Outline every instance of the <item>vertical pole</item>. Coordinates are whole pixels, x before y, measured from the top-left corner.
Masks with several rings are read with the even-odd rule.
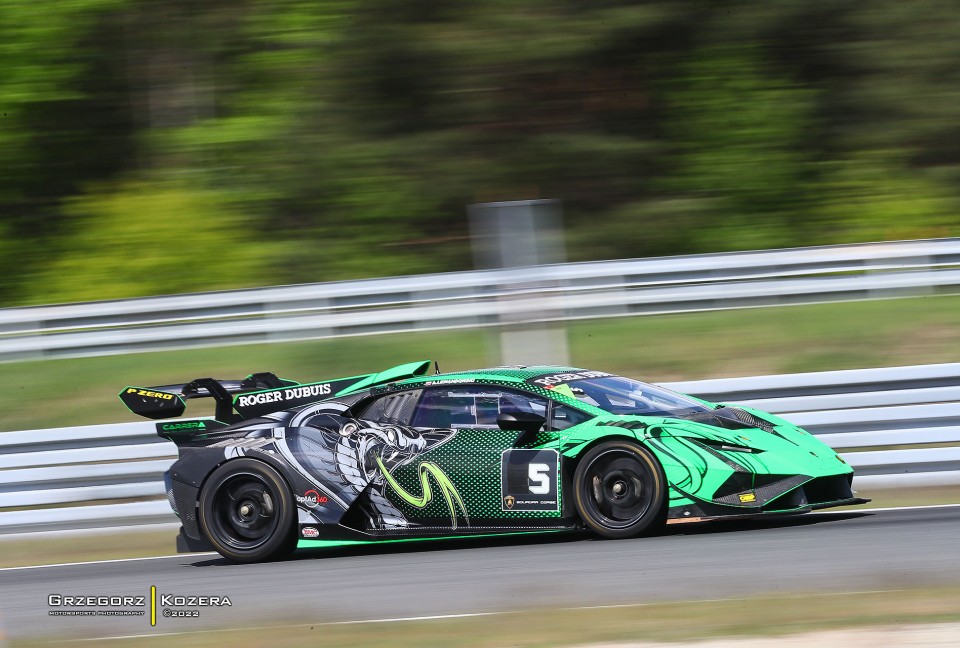
[[[502,294],[497,300],[500,358],[501,364],[543,364],[564,365],[569,363],[563,310],[546,289],[559,284],[552,266],[565,261],[560,200],[526,200],[468,205],[475,265],[479,269],[503,269],[499,280],[490,288]],[[524,294],[511,294],[521,290]]]

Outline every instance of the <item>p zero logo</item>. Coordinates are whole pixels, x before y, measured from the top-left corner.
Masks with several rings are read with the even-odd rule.
[[[501,493],[502,511],[559,511],[559,453],[555,450],[529,449],[508,449],[503,452],[501,458]]]
[[[128,388],[126,393],[140,396],[156,398],[163,400],[172,400],[175,396],[169,393],[145,390],[136,388]]]

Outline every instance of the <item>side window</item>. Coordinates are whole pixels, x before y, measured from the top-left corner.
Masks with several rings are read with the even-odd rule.
[[[495,388],[488,388],[481,386],[459,386],[448,388],[436,388],[425,390],[422,398],[416,409],[412,423],[413,427],[438,428],[497,428],[497,419],[500,413],[531,412],[545,416],[547,400],[531,395]]]
[[[414,390],[391,394],[378,398],[359,414],[358,418],[369,420],[379,423],[402,425],[409,425],[417,402],[423,390]]]
[[[550,422],[550,429],[554,431],[561,431],[589,420],[592,416],[571,407],[554,402],[552,410],[552,418]]]

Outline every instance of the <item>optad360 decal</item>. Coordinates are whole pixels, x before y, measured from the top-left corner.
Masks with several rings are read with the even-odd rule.
[[[325,504],[329,501],[327,496],[319,494],[318,491],[312,489],[301,495],[296,495],[295,498],[298,503],[301,504],[307,508],[312,509]]]

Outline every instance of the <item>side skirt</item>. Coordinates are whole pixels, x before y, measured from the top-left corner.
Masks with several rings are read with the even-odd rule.
[[[793,509],[763,511],[757,510],[746,512],[740,512],[705,514],[701,511],[695,511],[693,506],[683,506],[669,512],[666,524],[678,524],[699,522],[744,520],[766,518],[780,516],[798,515],[821,509],[869,503],[870,499],[854,497],[823,503],[815,504]]]
[[[453,529],[449,526],[418,526],[405,528],[374,530],[360,530],[344,525],[320,525],[300,524],[299,543],[315,541],[370,541],[374,542],[392,540],[459,538],[499,536],[533,533],[543,533],[576,530],[582,528],[577,520],[552,520],[550,525],[470,526]]]
[[[564,528],[541,528],[529,530],[515,530],[500,532],[475,533],[464,535],[454,535],[412,536],[404,537],[368,536],[364,538],[344,539],[302,539],[298,541],[297,549],[330,548],[345,546],[372,545],[412,542],[423,542],[490,537],[495,538],[526,535],[541,535],[579,530],[575,527],[570,529]]]

